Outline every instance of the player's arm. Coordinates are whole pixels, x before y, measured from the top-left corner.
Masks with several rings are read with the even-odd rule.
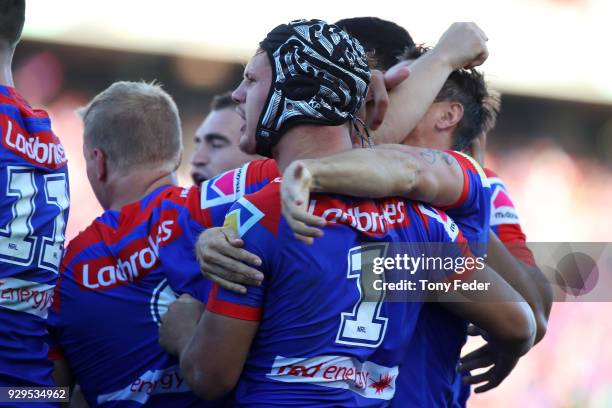
[[[181,371],[188,385],[200,398],[208,400],[219,398],[228,393],[236,386],[246,360],[253,339],[257,331],[259,322],[239,319],[226,316],[205,310],[193,334],[180,354],[180,365]]]
[[[547,280],[537,266],[533,265],[528,265],[516,259],[494,233],[490,231],[489,239],[487,263],[507,282],[527,301],[534,315],[536,324],[536,332],[535,343],[539,342],[545,334],[552,303],[552,291]]]
[[[498,352],[515,356],[523,356],[534,344],[536,329],[535,319],[530,307],[520,294],[516,291],[490,267],[484,264],[482,268],[474,268],[465,278],[461,278],[462,282],[468,285],[472,283],[488,283],[488,289],[479,291],[464,289],[470,286],[460,286],[448,292],[442,291],[437,293],[437,300],[451,312],[472,323],[483,330],[488,334],[488,340]]]
[[[389,103],[384,120],[374,134],[378,140],[402,140],[412,130],[425,114],[450,74],[456,69],[465,68],[472,68],[481,64],[488,58],[488,51],[486,45],[487,38],[483,31],[474,23],[454,23],[442,36],[435,47],[410,65],[410,76],[399,85],[389,91]],[[373,115],[369,110],[368,115]]]
[[[180,352],[180,366],[187,383],[198,396],[204,399],[216,399],[230,392],[236,385],[245,364],[250,347],[259,326],[263,306],[264,290],[262,286],[249,288],[247,294],[235,294],[213,284],[206,306],[206,310],[199,320],[192,336]],[[262,259],[262,270],[266,266],[264,254],[269,255],[268,239],[263,239],[256,223],[249,228],[241,231],[246,250],[255,254]],[[224,226],[238,230],[236,218],[244,210],[243,205],[258,206],[244,197],[233,205],[226,217]]]
[[[204,312],[204,305],[200,302],[187,294],[182,294],[176,301],[171,304],[166,314],[162,316],[159,332],[159,343],[170,354],[179,356],[181,371],[188,385],[201,399],[217,399],[232,390],[238,380],[254,335],[258,325],[257,321],[242,320],[210,312]]]
[[[325,225],[325,221],[308,213],[307,208],[310,192],[330,192],[360,197],[377,197],[399,196],[413,200],[426,202],[436,206],[448,206],[456,203],[463,193],[465,186],[463,169],[455,157],[443,151],[403,145],[382,145],[372,149],[355,149],[324,158],[300,160],[292,163],[283,173],[282,196],[283,212],[288,223],[298,238],[306,242],[311,242],[313,238],[321,235],[321,231],[317,228]]]
[[[381,145],[371,149],[355,149],[319,159],[307,159],[299,161],[312,176],[310,188],[311,192],[331,192],[359,197],[365,196],[375,198],[398,196],[412,200],[426,202],[432,205],[441,207],[453,204],[458,200],[463,190],[463,171],[456,158],[449,154],[439,150],[403,145]],[[283,180],[292,178],[291,171],[285,171]]]
[[[473,324],[470,328],[472,335],[482,335],[488,343],[462,358],[459,370],[463,375],[462,383],[472,385],[478,385],[475,389],[476,393],[485,392],[498,386],[512,371],[521,357],[534,345],[536,326],[532,311],[528,304],[494,271],[485,265],[483,269],[475,271],[469,278],[463,280],[467,285],[471,282],[487,282],[489,286],[488,293],[484,296],[460,289],[449,293],[439,293],[439,298],[447,309]],[[489,367],[486,371],[472,374],[472,370]],[[477,333],[472,332],[477,329]]]
[[[457,269],[457,273],[449,278],[443,275],[436,279],[448,282],[452,285],[450,290],[440,290],[433,293],[435,299],[450,311],[475,325],[471,327],[472,331],[478,327],[479,332],[488,343],[463,358],[460,370],[464,375],[462,381],[466,384],[480,384],[474,392],[483,392],[496,387],[509,375],[519,360],[534,344],[536,327],[535,319],[529,306],[520,295],[500,276],[484,263],[484,258],[474,258],[460,232],[457,233],[456,241],[450,237],[448,232],[455,228],[445,228],[442,233],[436,223],[430,223],[430,233],[440,234],[441,239],[434,235],[434,241],[447,242],[442,246],[443,252],[442,256],[454,258],[458,261],[463,259],[463,265],[467,266],[468,259],[472,259],[474,267],[464,270]],[[490,367],[486,372],[473,375],[468,374],[472,369]],[[469,286],[480,283],[480,287]],[[449,217],[447,223],[452,222]]]
[[[356,149],[325,158],[294,162],[285,171],[281,191],[284,215],[289,225],[299,238],[307,242],[320,235],[321,231],[317,228],[326,225],[322,218],[310,215],[307,210],[310,192],[331,192],[355,196],[383,197],[400,196],[441,206],[454,204],[463,193],[465,186],[463,169],[456,158],[450,154],[441,151],[401,145],[382,145],[372,149]],[[246,285],[260,285],[264,275],[250,265],[260,266],[262,260],[242,248],[244,243],[231,228],[209,228],[201,234],[196,245],[196,253],[203,275],[225,289],[240,293],[246,293]]]

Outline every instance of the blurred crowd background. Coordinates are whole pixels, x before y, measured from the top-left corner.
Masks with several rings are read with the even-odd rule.
[[[612,13],[605,0],[540,0],[532,2],[518,0],[502,4],[515,32],[506,35],[515,38],[537,37],[552,30],[555,34],[549,43],[524,43],[499,62],[498,54],[504,54],[503,45],[494,46],[495,37],[491,33],[491,59],[483,68],[493,87],[502,92],[502,109],[497,126],[490,135],[486,165],[496,171],[506,183],[517,208],[529,242],[609,242],[612,233],[612,80],[609,76],[610,57],[589,55],[594,48],[604,55],[610,51],[591,44],[604,38],[609,31],[592,33],[603,12]],[[82,124],[73,111],[116,80],[158,80],[177,101],[183,122],[185,153],[180,171],[180,182],[189,185],[189,164],[195,130],[207,113],[213,95],[233,88],[239,82],[245,61],[260,37],[249,37],[249,47],[242,49],[231,43],[224,50],[222,38],[212,45],[204,39],[198,49],[197,39],[188,44],[196,51],[190,53],[171,41],[155,45],[155,39],[161,29],[159,21],[146,22],[148,9],[154,8],[156,2],[149,2],[138,23],[151,31],[152,43],[138,33],[115,31],[111,37],[98,30],[99,38],[87,31],[87,25],[65,32],[44,28],[42,14],[67,1],[47,2],[32,0],[29,5],[25,37],[18,49],[14,66],[16,87],[33,105],[48,109],[55,131],[64,143],[69,159],[72,205],[68,229],[68,239],[72,238],[101,212],[87,181],[82,153]],[[471,398],[470,407],[612,407],[612,348],[609,343],[612,332],[612,303],[556,303],[553,310],[546,338],[523,359],[508,380],[497,389]],[[393,18],[394,13],[385,7],[375,15],[393,20],[408,28],[416,41],[432,44],[453,20],[471,19],[486,28],[493,27],[499,30],[490,14],[454,15],[446,8],[443,16],[432,15],[437,33],[416,23],[434,9],[428,9],[412,20]],[[259,21],[241,20],[246,33],[264,33],[274,25],[290,19],[277,12],[271,23],[263,26]],[[57,10],[57,26],[74,23],[85,10],[85,2],[71,2],[73,6],[67,19]],[[203,29],[221,24],[215,17],[196,16]],[[305,15],[331,20],[368,13],[342,14],[338,11],[329,15]],[[548,11],[551,17],[538,26],[531,26],[518,18],[542,18]],[[591,42],[581,42],[579,28],[590,29]],[[604,273],[612,271],[612,259],[605,259]],[[172,8],[189,7],[189,2],[176,1]],[[550,60],[550,48],[565,53]],[[420,27],[423,38],[411,28],[411,21]],[[524,71],[542,79],[531,82]],[[106,29],[106,20],[91,29]],[[103,2],[112,9],[116,1]],[[198,27],[189,27],[191,33],[198,33]],[[231,30],[243,30],[238,23]],[[511,76],[515,70],[525,76]]]

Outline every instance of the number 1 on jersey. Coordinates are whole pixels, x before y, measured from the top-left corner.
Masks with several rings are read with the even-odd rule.
[[[386,332],[388,318],[381,317],[381,308],[384,297],[384,291],[378,291],[373,288],[374,279],[384,279],[384,274],[375,275],[371,269],[375,258],[385,256],[387,244],[369,244],[352,248],[348,251],[348,263],[347,278],[355,280],[360,296],[351,313],[341,313],[341,322],[335,343],[368,347],[378,347],[382,342]]]

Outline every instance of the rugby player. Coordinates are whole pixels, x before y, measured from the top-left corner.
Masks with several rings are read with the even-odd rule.
[[[14,87],[11,64],[14,52],[20,38],[25,18],[25,0],[0,0],[0,125],[2,142],[0,150],[0,325],[2,332],[0,339],[0,387],[35,387],[54,385],[52,374],[53,367],[48,357],[46,321],[62,255],[69,204],[68,175],[65,152],[59,139],[52,131],[49,117],[45,111],[31,107]],[[41,402],[35,406],[58,406]],[[12,402],[0,406],[15,406]]]
[[[387,115],[391,117],[387,123],[393,123],[395,117],[401,117],[406,128],[395,127],[392,136],[378,138],[392,142],[401,142],[448,149],[461,144],[465,147],[482,129],[493,126],[496,111],[484,108],[487,101],[484,83],[478,73],[463,72],[463,76],[455,72],[444,85],[436,103],[422,112],[430,117],[422,121],[416,130],[405,136],[408,132],[401,133],[401,129],[412,129],[408,119],[415,116],[404,112],[408,106],[414,111],[421,105],[407,102],[401,105],[394,103]],[[369,47],[378,47],[369,49],[378,68],[387,69],[402,53],[418,51],[407,32],[393,23],[374,18],[358,18],[339,21],[344,27],[360,34]],[[516,263],[500,245],[491,245],[495,254],[491,263],[504,272],[507,278],[521,293],[525,293],[538,317],[538,340],[542,337],[546,326],[546,320],[550,302],[546,308],[546,301],[541,302],[533,281],[538,276],[536,272],[527,275],[519,269],[518,273]],[[470,241],[487,241],[477,234],[479,230],[487,234],[488,214],[477,207],[467,205],[464,209],[456,208],[453,215]],[[346,193],[351,194],[354,183],[358,182],[364,194],[373,195],[380,191],[381,184],[379,179],[374,178],[371,186],[367,186],[367,177],[376,173],[366,165],[372,162],[376,162],[375,154],[363,156],[361,169],[341,172],[347,187]],[[504,365],[499,362],[494,369],[489,371],[489,376],[479,376],[477,380],[489,382],[479,390],[495,387],[509,372],[515,362],[508,362]],[[452,71],[447,64],[437,64],[438,71],[430,70],[423,71],[414,66],[411,76],[407,82],[420,80],[419,75],[429,75],[429,83],[435,83]],[[429,88],[420,93],[406,92],[407,88],[404,83],[404,95],[420,95],[421,99],[433,101],[438,91]],[[314,232],[289,215],[288,222],[298,232]],[[457,29],[461,26],[456,24],[447,31],[439,43],[457,36]],[[414,64],[422,67],[425,60],[440,59],[440,54],[430,52]],[[483,95],[472,95],[460,86],[461,82],[472,83],[474,89]],[[461,339],[458,346],[453,347],[455,357],[447,361],[457,361],[459,349],[465,338],[464,334],[456,337]],[[436,123],[430,119],[437,114],[451,117],[444,123]],[[215,265],[208,263],[203,265],[203,269],[208,268],[209,276],[221,270]],[[455,381],[454,389],[459,388],[458,377],[454,375],[454,364],[446,365]],[[391,48],[384,40],[389,38],[400,39]],[[469,112],[476,112],[476,120],[473,115],[463,115],[463,104],[470,103],[464,108]],[[213,242],[204,249],[224,250]],[[491,356],[479,360],[478,364],[491,364]],[[328,177],[341,170],[337,165],[329,169],[333,172]],[[392,99],[397,100],[397,92],[392,92]],[[474,364],[470,363],[462,368],[467,369]],[[307,203],[302,194],[301,204]],[[310,218],[313,225],[317,225],[317,221]],[[428,153],[431,160],[437,157]],[[475,357],[479,354],[468,356],[467,363],[470,357]],[[441,393],[445,399],[448,393]],[[401,110],[392,107],[402,106]],[[465,327],[459,331],[465,333]],[[469,210],[473,216],[470,220]],[[289,178],[285,177],[285,185]],[[424,198],[432,199],[431,195]],[[446,391],[451,387],[447,384]]]
[[[494,125],[497,111],[493,98],[489,96],[482,75],[475,71],[459,70],[450,75],[416,127],[411,131],[412,123],[403,119],[401,112],[413,96],[405,92],[390,92],[390,105],[387,118],[378,134],[382,142],[401,143],[419,146],[469,151],[474,140],[479,142]],[[531,305],[538,324],[537,342],[544,336],[551,305],[550,289],[538,269],[533,267],[533,258],[525,244],[525,237],[514,218],[511,225],[498,226],[503,222],[498,209],[491,214],[491,223],[496,233],[503,232],[500,236],[507,244],[508,248],[528,265],[520,265],[494,235],[490,236],[488,263],[506,279]],[[462,371],[489,366],[497,359],[497,363],[487,374],[463,379],[467,383],[486,382],[476,390],[482,392],[497,386],[510,372],[517,361],[500,361],[498,356],[492,356],[487,346],[465,357]],[[422,323],[434,322],[426,331],[430,332],[430,344],[443,343],[434,348],[433,356],[444,368],[443,361],[449,361],[449,354],[441,354],[439,350],[455,350],[452,354],[457,356],[463,340],[450,346],[448,339],[465,339],[461,329],[454,335],[450,335],[447,328],[453,325],[437,324],[443,320],[456,320],[438,307],[428,305]],[[341,21],[342,26],[366,36],[372,44],[380,43],[400,29],[393,23],[367,18],[356,18]],[[370,50],[378,67],[384,70],[390,68],[389,61],[402,51],[407,59],[423,58],[425,49],[406,43],[394,49],[380,47]],[[455,376],[454,385],[433,389],[442,399],[431,403],[440,406],[452,392],[453,404],[464,406],[468,393],[465,388],[460,387],[459,376]],[[501,190],[499,178],[492,178],[495,190],[490,202],[493,208],[498,208],[501,201],[505,206],[503,214],[514,213],[505,189]],[[465,217],[466,213],[449,210],[449,214],[455,219],[469,241],[479,239],[470,232],[473,221]],[[363,189],[367,190],[367,171],[355,173]],[[446,365],[446,369],[437,371],[443,374],[442,379],[451,377],[455,364]],[[417,80],[418,72],[414,69],[408,81]],[[430,310],[438,318],[424,318]],[[495,174],[488,170],[484,171],[488,175]],[[444,36],[451,34],[452,28]],[[406,32],[404,38],[410,39]],[[374,190],[376,185],[369,187]]]
[[[315,214],[332,211],[354,215],[336,216],[324,236],[308,247],[296,239],[280,214],[280,186],[277,180],[255,194],[241,198],[229,212],[225,222],[238,231],[245,243],[245,249],[255,252],[262,260],[261,268],[265,273],[264,287],[250,287],[247,295],[236,295],[218,287],[213,288],[204,313],[192,338],[182,347],[168,346],[180,352],[182,372],[194,390],[204,398],[215,398],[230,391],[242,375],[236,394],[236,405],[263,406],[295,404],[302,406],[385,406],[393,396],[395,378],[414,325],[419,309],[419,303],[378,303],[376,315],[372,315],[372,300],[363,302],[362,291],[349,278],[362,267],[351,263],[363,249],[358,243],[365,241],[452,241],[450,231],[460,234],[446,215],[430,208],[395,199],[372,201],[320,198],[314,209]],[[325,156],[350,149],[349,126],[338,126],[356,121],[355,115],[365,96],[368,69],[361,46],[338,28],[319,21],[300,21],[280,26],[270,32],[245,70],[245,78],[234,94],[245,122],[242,148],[273,156],[282,171],[295,159]],[[493,273],[485,269],[488,277],[494,280],[497,295],[514,301],[497,304],[463,302],[452,304],[452,310],[475,323],[489,327],[488,332],[505,352],[520,354],[527,351],[535,333],[532,312],[520,302],[521,297]],[[392,207],[394,217],[379,217],[382,226],[373,221],[364,226],[356,214],[369,208],[379,214]],[[351,322],[338,327],[341,315]],[[342,370],[346,374],[332,376],[334,370]]]
[[[197,130],[195,136],[195,148],[191,160],[191,174],[194,184],[198,185],[216,175],[241,166],[247,162],[262,158],[256,155],[249,155],[241,151],[239,147],[239,141],[241,133],[240,128],[241,124],[240,118],[235,110],[235,104],[231,97],[231,93],[224,93],[213,98],[210,108],[210,112]]]
[[[60,279],[56,289],[50,321],[57,369],[56,377],[63,379],[61,385],[78,382],[89,406],[135,406],[143,405],[165,407],[218,406],[222,403],[203,403],[189,390],[178,369],[178,362],[158,346],[157,330],[160,317],[177,293],[188,293],[198,299],[206,299],[210,285],[200,276],[192,248],[197,236],[205,227],[212,225],[210,212],[202,211],[198,186],[187,189],[177,187],[175,171],[181,159],[182,141],[179,115],[174,100],[156,84],[117,82],[96,96],[82,112],[84,124],[84,151],[88,178],[98,200],[105,212],[69,243],[62,265]]]

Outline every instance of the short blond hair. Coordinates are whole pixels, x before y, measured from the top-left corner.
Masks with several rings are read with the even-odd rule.
[[[78,111],[84,123],[84,143],[90,148],[98,148],[104,152],[110,164],[119,172],[124,172],[136,166],[168,166],[170,170],[174,171],[180,162],[183,147],[180,117],[175,103],[171,96],[155,83],[119,81],[115,83],[93,98],[89,104]]]

